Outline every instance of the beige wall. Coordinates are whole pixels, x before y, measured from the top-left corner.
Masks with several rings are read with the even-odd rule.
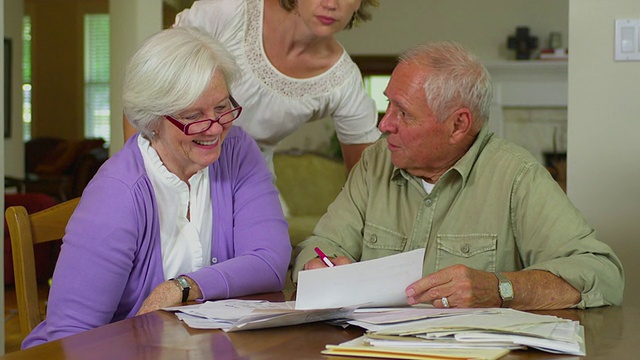
[[[112,154],[122,148],[124,140],[122,131],[123,127],[122,116],[123,111],[121,99],[125,68],[129,58],[141,42],[150,35],[162,29],[162,0],[109,0],[111,20],[111,24],[118,24],[118,26],[112,26],[110,35],[111,55],[110,71],[111,75],[111,87],[110,91],[111,107],[111,136],[110,153]]]
[[[561,32],[566,46],[568,30],[568,0],[389,0],[380,0],[381,6],[373,10],[373,20],[349,31],[341,32],[338,37],[350,54],[358,55],[367,54],[396,54],[405,49],[428,41],[447,40],[459,42],[486,61],[510,59],[514,58],[514,52],[506,48],[507,37],[514,34],[516,26],[529,26],[532,35],[539,37],[541,44],[545,44],[550,32],[555,31]]]
[[[22,103],[22,98],[20,82],[22,78],[21,68],[22,48],[21,42],[22,26],[22,17],[15,14],[22,14],[24,10],[23,1],[6,0],[3,7],[4,13],[4,37],[9,38],[12,43],[12,63],[11,82],[12,86],[11,93],[11,138],[5,138],[3,147],[5,156],[1,157],[5,160],[4,165],[4,171],[7,176],[22,177],[24,173],[24,156],[22,136],[22,119],[21,115]]]
[[[640,116],[640,62],[614,62],[614,23],[616,19],[640,18],[640,0],[570,0],[570,20],[571,46],[569,65],[568,167],[568,194],[598,233],[600,239],[610,244],[621,258],[625,267],[626,278],[625,303],[637,305],[640,301],[640,211]]]

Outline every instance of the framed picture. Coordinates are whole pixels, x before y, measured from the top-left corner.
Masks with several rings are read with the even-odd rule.
[[[9,138],[11,135],[11,70],[12,48],[10,39],[5,38],[4,41],[4,138]]]

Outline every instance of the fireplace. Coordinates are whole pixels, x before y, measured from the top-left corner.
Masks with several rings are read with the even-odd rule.
[[[566,61],[511,61],[505,62],[490,63],[486,65],[491,74],[495,89],[495,95],[490,122],[490,127],[497,135],[526,148],[546,167],[565,190],[566,176],[567,129],[568,65]]]

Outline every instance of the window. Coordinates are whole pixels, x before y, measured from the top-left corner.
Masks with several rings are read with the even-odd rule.
[[[378,113],[378,118],[381,119],[385,112],[387,107],[387,100],[384,91],[390,79],[393,70],[397,62],[397,58],[393,56],[377,56],[352,56],[352,60],[357,64],[362,74],[366,91],[372,97],[375,102]]]
[[[384,114],[386,110],[387,106],[387,99],[385,95],[384,96],[384,91],[390,79],[390,75],[370,75],[363,77],[364,82],[366,91],[372,98],[375,102],[377,112]]]
[[[23,101],[22,111],[23,131],[23,139],[25,142],[31,140],[31,96],[32,92],[31,79],[31,19],[28,15],[23,18],[23,30],[22,34],[23,48],[22,71],[23,85],[22,83]]]
[[[84,135],[88,138],[104,138],[107,147],[110,142],[110,74],[109,19],[109,14],[86,14],[84,18],[84,71],[85,93],[85,112]]]

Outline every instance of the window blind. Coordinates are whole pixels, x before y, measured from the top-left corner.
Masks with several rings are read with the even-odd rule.
[[[22,72],[22,82],[23,104],[22,111],[23,133],[23,139],[25,142],[31,140],[31,118],[32,120],[31,103],[32,86],[31,83],[31,20],[30,16],[24,16],[23,19],[22,40],[23,44]]]
[[[86,138],[97,137],[105,139],[107,147],[110,142],[110,101],[109,97],[110,87],[110,58],[109,35],[109,14],[85,14],[84,19],[84,72],[85,94],[85,114],[84,133]]]

